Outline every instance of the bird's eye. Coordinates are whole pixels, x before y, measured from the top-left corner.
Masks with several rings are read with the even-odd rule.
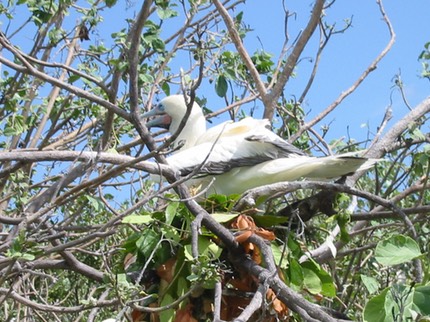
[[[160,103],[159,105],[158,103],[157,109],[160,111],[164,111],[165,109],[164,105]]]

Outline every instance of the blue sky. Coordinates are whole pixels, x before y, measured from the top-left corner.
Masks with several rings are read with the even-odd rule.
[[[383,4],[396,34],[396,41],[392,49],[355,92],[345,100],[335,111],[317,125],[316,129],[323,125],[330,123],[330,131],[327,136],[328,141],[349,135],[358,140],[366,138],[369,130],[374,133],[389,106],[393,111],[393,118],[390,125],[407,113],[408,109],[403,103],[399,91],[393,87],[395,77],[400,74],[409,103],[414,106],[429,95],[429,80],[420,78],[421,66],[418,58],[426,42],[430,41],[430,22],[427,11],[428,1],[404,1],[386,0]],[[326,12],[326,21],[342,29],[345,19],[352,19],[352,26],[344,33],[333,36],[323,54],[317,76],[303,106],[309,120],[329,105],[344,91],[352,85],[368,66],[380,53],[388,43],[390,36],[376,1],[351,0],[347,1],[337,1]],[[244,14],[243,19],[254,30],[244,38],[245,47],[252,53],[262,48],[278,58],[284,39],[284,13],[282,1],[249,1],[237,8],[235,14],[243,10]],[[290,13],[296,12],[295,17],[290,17],[288,25],[290,44],[297,36],[308,20],[313,1],[292,0],[284,2]],[[298,97],[306,84],[312,65],[309,60],[303,59],[296,69],[296,77],[290,80],[284,91],[287,98]],[[224,101],[216,96],[213,86],[200,88],[198,94],[208,98],[208,107],[214,110],[224,107]],[[317,31],[301,57],[313,58],[317,47],[319,36]],[[257,103],[256,117],[261,116],[263,108],[261,103]],[[183,21],[183,17],[178,16],[179,21]],[[215,123],[225,119],[221,117]],[[177,60],[172,66],[178,65]]]
[[[396,41],[392,49],[354,94],[348,97],[337,110],[324,121],[332,123],[334,137],[342,133],[346,134],[347,124],[353,137],[364,137],[366,131],[361,125],[368,123],[372,131],[378,125],[389,104],[393,110],[393,122],[409,111],[402,102],[400,94],[397,90],[393,90],[393,78],[400,72],[407,98],[413,107],[429,95],[429,84],[427,80],[420,78],[421,64],[417,59],[425,43],[430,41],[430,21],[427,10],[422,10],[430,5],[428,1],[405,1],[385,0],[384,6],[396,33]],[[308,119],[329,105],[343,91],[353,84],[358,77],[388,43],[389,33],[382,19],[376,1],[336,1],[334,5],[326,11],[327,22],[335,23],[340,29],[343,19],[352,18],[352,27],[343,34],[335,35],[326,47],[314,85],[306,100],[304,108],[310,113]],[[248,36],[246,40],[249,49],[253,47],[252,40],[259,36],[266,50],[278,53],[283,40],[283,13],[279,1],[266,1],[264,7],[257,1],[250,1],[246,4],[248,15],[243,18],[249,21],[255,28],[253,35]],[[297,19],[289,18],[290,38],[295,36],[298,28],[303,28],[303,22],[307,19],[310,6],[309,1],[285,1],[292,11],[297,11]],[[297,77],[290,82],[285,89],[285,94],[298,95],[301,91],[309,71],[310,64],[303,61],[297,68]],[[315,50],[314,44],[310,44],[303,56],[310,56]],[[269,27],[266,19],[261,18],[271,16]]]

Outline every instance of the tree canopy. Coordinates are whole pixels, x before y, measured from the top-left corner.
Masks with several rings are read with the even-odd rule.
[[[287,1],[278,4],[285,16],[281,51],[268,53],[262,44],[256,51],[247,50],[246,39],[253,26],[244,0],[230,1],[128,1],[18,0],[0,4],[0,213],[0,319],[6,321],[151,321],[336,321],[340,320],[387,321],[417,320],[430,316],[429,251],[429,125],[430,97],[411,107],[399,79],[398,86],[408,111],[392,125],[390,109],[359,141],[342,132],[335,140],[326,141],[327,126],[320,126],[335,111],[342,109],[344,99],[355,92],[376,69],[395,43],[395,29],[380,0],[375,5],[388,33],[384,47],[358,78],[327,107],[314,107],[315,116],[309,117],[305,101],[308,93],[318,87],[316,78],[326,45],[336,37],[348,37],[351,20],[338,25],[328,22],[336,1],[314,0],[307,12],[290,12]],[[309,155],[327,155],[365,150],[365,157],[382,159],[367,173],[356,173],[335,182],[305,181],[282,182],[249,190],[241,195],[214,195],[199,201],[166,163],[171,141],[163,130],[149,132],[141,115],[165,96],[184,93],[203,107],[208,122],[217,123],[221,119],[239,120],[261,108],[261,117],[271,120],[273,131]],[[422,63],[423,82],[428,78],[430,55],[428,42],[416,56]],[[310,73],[302,75],[298,66],[305,50],[313,52]],[[305,85],[301,92],[291,93],[287,86],[292,78],[301,78]],[[293,35],[288,20],[299,14],[304,24]],[[164,180],[150,176],[162,172]],[[217,96],[217,109],[210,101]]]

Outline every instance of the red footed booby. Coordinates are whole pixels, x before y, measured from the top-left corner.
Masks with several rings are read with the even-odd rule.
[[[200,106],[194,102],[190,115],[183,129],[173,143],[173,148],[180,148],[166,159],[168,164],[183,177],[195,171],[193,178],[187,182],[187,186],[202,189],[207,189],[206,195],[214,193],[227,195],[235,193],[239,194],[249,189],[264,185],[285,181],[291,181],[304,178],[313,179],[333,179],[362,170],[370,169],[377,160],[369,159],[349,153],[335,156],[319,157],[311,157],[284,140],[269,129],[270,124],[269,120],[260,120],[248,117],[236,122],[228,121],[206,130],[206,121]],[[142,116],[145,117],[156,116],[145,124],[149,127],[157,126],[167,128],[171,134],[176,132],[187,110],[187,103],[183,95],[173,95],[165,98],[153,109]]]

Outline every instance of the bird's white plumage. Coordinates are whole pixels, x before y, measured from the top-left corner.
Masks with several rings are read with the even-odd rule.
[[[181,122],[187,111],[187,103],[183,95],[173,95],[165,98],[160,102],[160,104],[150,111],[144,114],[142,117],[157,116],[154,121],[146,123],[147,125],[158,126],[168,125],[169,132],[174,135],[179,128]],[[198,138],[206,132],[206,125],[203,113],[199,105],[195,101],[185,125],[174,142],[172,147],[176,148],[180,146],[184,149],[194,146]]]
[[[174,143],[174,147],[182,145],[181,149],[167,158],[169,165],[184,176],[194,172],[193,179],[188,181],[188,185],[199,187],[203,189],[208,188],[207,194],[213,193],[224,194],[241,193],[252,188],[277,182],[297,180],[301,178],[324,179],[331,179],[357,171],[370,168],[376,161],[348,154],[318,158],[307,156],[300,150],[283,140],[268,128],[269,120],[259,120],[249,117],[237,122],[228,121],[207,130],[204,116],[198,104],[194,103],[189,120]],[[166,113],[171,119],[169,130],[172,134],[176,131],[187,109],[184,95],[172,95],[162,100],[157,108],[143,116],[151,116]],[[154,124],[161,123],[160,118]]]

